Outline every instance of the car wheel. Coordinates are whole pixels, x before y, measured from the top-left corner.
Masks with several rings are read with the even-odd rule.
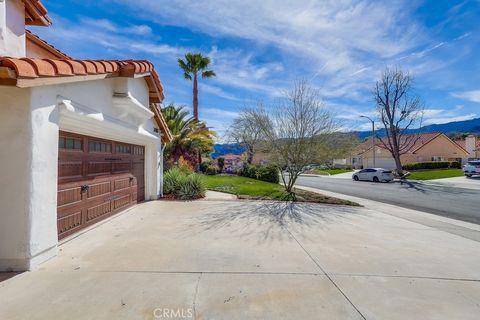
[[[359,181],[359,177],[358,176],[354,176],[353,178],[355,181]]]
[[[473,176],[471,174],[467,174],[466,177],[469,178]]]
[[[379,182],[379,181],[378,177],[374,176],[373,178],[373,182]]]

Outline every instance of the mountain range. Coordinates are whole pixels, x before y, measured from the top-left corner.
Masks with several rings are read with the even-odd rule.
[[[450,136],[461,133],[480,134],[480,117],[475,119],[468,120],[462,121],[458,121],[441,124],[434,124],[428,125],[418,129],[414,129],[407,131],[410,133],[424,133],[441,132],[446,134]],[[366,138],[371,136],[371,131],[360,131],[362,132],[357,132],[359,139],[362,140]],[[378,135],[383,136],[385,131],[386,130],[382,129],[377,132]]]
[[[462,121],[458,121],[441,124],[433,124],[422,127],[423,128],[409,130],[409,133],[422,133],[441,132],[451,136],[456,134],[465,133],[480,135],[480,118],[473,119]],[[238,144],[215,144],[212,156],[214,158],[228,154],[242,154],[246,149]],[[371,136],[371,131],[360,131],[355,133],[357,133],[360,140],[363,140]],[[380,129],[377,134],[383,137],[385,129]]]

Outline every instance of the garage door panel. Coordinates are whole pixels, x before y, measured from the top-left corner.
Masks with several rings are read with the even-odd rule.
[[[132,177],[122,177],[124,178],[115,179],[114,182],[114,189],[115,191],[124,189],[129,188],[133,185],[137,184],[136,183],[134,178]]]
[[[122,194],[124,195],[120,195],[114,198],[113,203],[114,210],[115,209],[119,209],[128,206],[132,201],[132,195],[130,194]]]
[[[143,159],[144,147],[125,144],[98,138],[76,135],[60,131],[60,139],[64,140],[59,142],[58,195],[57,221],[59,238],[65,237],[118,212],[144,199],[144,166]],[[70,134],[75,138],[72,144]],[[142,155],[133,154],[136,152]]]
[[[103,196],[107,195],[111,193],[111,181],[107,181],[103,182],[88,184],[87,198],[90,199],[101,196]]]
[[[58,190],[57,193],[57,206],[59,207],[67,205],[71,205],[76,203],[80,203],[82,200],[82,191],[80,186],[76,186],[78,187],[66,188],[68,189]]]
[[[80,229],[81,229],[82,221],[82,210],[78,211],[76,211],[68,214],[57,219],[57,225],[58,233],[59,235],[63,235],[70,234]]]
[[[90,177],[105,175],[107,175],[111,174],[112,170],[112,163],[109,161],[88,161],[87,170],[87,176]]]
[[[106,201],[99,204],[97,204],[91,207],[87,208],[87,222],[91,222],[93,220],[109,214],[112,212],[112,208],[111,201]]]
[[[113,165],[112,172],[115,173],[122,173],[131,172],[132,168],[132,166],[130,161],[125,161],[121,162],[114,162]]]
[[[81,161],[59,161],[58,173],[60,182],[61,181],[65,181],[74,179],[78,179],[83,177],[83,162]]]

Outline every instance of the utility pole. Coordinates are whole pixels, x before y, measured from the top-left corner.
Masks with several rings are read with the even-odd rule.
[[[364,118],[366,118],[371,121],[372,125],[372,143],[373,161],[373,167],[375,168],[376,166],[375,161],[376,163],[375,146],[375,125],[374,120],[367,116],[362,115],[359,117]]]

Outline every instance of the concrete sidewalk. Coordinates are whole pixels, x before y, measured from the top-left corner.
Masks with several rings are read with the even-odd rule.
[[[21,274],[0,283],[0,319],[166,319],[224,319],[478,319],[480,288],[480,242],[478,225],[434,219],[429,215],[368,203],[362,208],[308,204],[287,205],[279,202],[229,201],[212,201],[187,202],[161,201],[144,203],[62,244],[59,256],[42,265],[40,270]]]

